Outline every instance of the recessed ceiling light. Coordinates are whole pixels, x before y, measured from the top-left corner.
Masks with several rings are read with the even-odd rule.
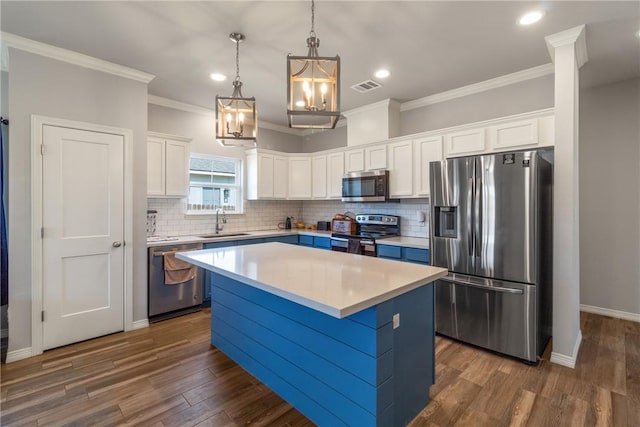
[[[390,71],[386,69],[378,69],[374,74],[375,77],[378,78],[382,79],[386,78],[390,76]]]
[[[532,11],[525,14],[519,19],[519,24],[524,26],[532,24],[537,22],[542,19],[545,15],[545,11],[541,10],[535,10],[537,11]]]
[[[210,76],[211,79],[215,81],[221,82],[226,80],[226,76],[222,74],[218,73],[211,73]]]
[[[640,30],[638,30],[635,35],[640,38]]]

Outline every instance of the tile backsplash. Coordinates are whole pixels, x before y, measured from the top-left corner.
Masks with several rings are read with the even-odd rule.
[[[401,217],[401,234],[404,236],[429,238],[429,207],[427,199],[413,199],[390,203],[343,203],[337,200],[297,201],[245,201],[245,214],[227,214],[227,221],[222,232],[233,232],[277,229],[279,223],[283,224],[287,216],[293,216],[295,221],[301,219],[305,222],[314,224],[318,221],[330,221],[336,213],[352,212],[356,214],[364,213],[397,215]],[[155,199],[149,198],[147,209],[157,211],[155,225],[156,235],[163,236],[195,235],[215,232],[215,216],[211,215],[202,216],[186,215],[186,199]],[[418,222],[418,212],[424,213],[425,222]]]
[[[401,216],[401,234],[405,236],[427,238],[429,237],[429,205],[427,199],[408,199],[397,202],[377,203],[344,203],[338,200],[328,200],[306,201],[302,202],[302,217],[304,221],[314,223],[318,221],[325,221],[330,220],[337,213],[351,212],[355,214],[384,214]],[[418,220],[418,212],[424,213],[425,221],[420,223]]]
[[[226,214],[227,222],[224,226],[223,232],[252,231],[277,229],[279,223],[284,224],[286,216],[292,216],[297,220],[302,216],[302,202],[298,201],[245,201],[245,214]],[[215,215],[200,216],[196,215],[185,215],[187,199],[156,199],[148,198],[148,209],[157,211],[156,218],[156,235],[163,236],[195,235],[215,232]]]

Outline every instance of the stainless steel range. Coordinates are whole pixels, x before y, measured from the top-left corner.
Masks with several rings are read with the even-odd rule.
[[[396,216],[377,214],[359,214],[355,216],[356,226],[356,231],[352,233],[332,233],[331,242],[331,249],[336,251],[366,255],[367,256],[377,256],[376,244],[376,240],[392,237],[400,235],[400,217]]]

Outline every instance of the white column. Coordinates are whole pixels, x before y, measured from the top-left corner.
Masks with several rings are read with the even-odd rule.
[[[579,166],[578,162],[579,144],[579,69],[587,60],[585,36],[585,26],[583,25],[544,38],[555,66],[554,100],[555,108],[554,198],[553,219],[554,228],[553,255],[553,342],[551,362],[574,368],[581,340],[580,321],[580,262],[579,239]]]

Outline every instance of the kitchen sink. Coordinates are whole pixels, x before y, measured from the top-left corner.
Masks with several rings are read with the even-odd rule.
[[[249,234],[247,233],[231,233],[227,234],[212,234],[200,235],[197,237],[204,238],[222,238],[240,236],[245,236]]]

